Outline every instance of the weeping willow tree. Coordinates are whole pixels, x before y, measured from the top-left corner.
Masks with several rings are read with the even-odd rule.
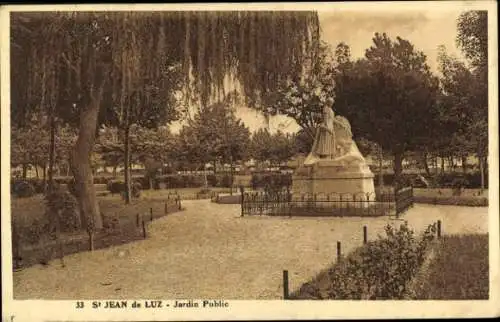
[[[126,127],[133,115],[140,118],[156,113],[136,113],[149,109],[153,101],[159,106],[170,98],[177,79],[171,69],[179,68],[186,101],[204,106],[225,94],[224,82],[228,77],[238,84],[249,106],[257,107],[266,93],[273,92],[281,82],[296,77],[303,71],[306,56],[316,53],[319,39],[319,21],[316,13],[300,11],[286,12],[281,11],[180,12],[77,12],[11,13],[11,33],[12,116],[21,118],[34,109],[52,110],[58,115],[79,128],[78,138],[71,154],[71,165],[76,184],[83,222],[91,229],[103,227],[94,188],[90,160],[99,123],[107,120],[111,106],[117,120]]]

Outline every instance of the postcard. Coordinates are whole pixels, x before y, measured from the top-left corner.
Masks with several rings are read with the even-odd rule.
[[[497,12],[494,1],[428,1],[424,2],[367,2],[62,5],[13,5],[1,7],[2,272],[3,321],[156,321],[461,317],[494,317],[499,315],[498,115]]]

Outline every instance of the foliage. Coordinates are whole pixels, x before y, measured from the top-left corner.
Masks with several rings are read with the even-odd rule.
[[[22,180],[24,181],[18,181],[13,183],[12,188],[12,194],[17,197],[20,198],[25,198],[32,197],[35,193],[35,189],[33,185],[29,182]]]
[[[409,41],[398,37],[394,41],[385,34],[376,33],[373,39],[373,45],[366,50],[365,57],[354,62],[349,62],[339,65],[336,71],[335,82],[335,97],[334,110],[350,120],[354,135],[378,143],[383,150],[392,153],[394,157],[394,170],[398,177],[402,170],[402,162],[405,152],[426,143],[433,137],[435,129],[439,127],[436,123],[437,117],[436,101],[439,92],[438,79],[431,73],[424,54],[416,49]]]
[[[49,142],[47,129],[40,125],[39,121],[33,121],[33,123],[25,127],[13,127],[11,133],[11,165],[13,166],[29,164],[36,166],[46,164],[48,160],[48,153],[49,149],[48,144]]]
[[[225,163],[235,162],[246,158],[245,153],[250,140],[250,134],[249,130],[236,116],[226,103],[219,103],[204,108],[202,113],[197,113],[193,119],[186,125],[180,131],[176,148],[177,159],[203,166],[207,163],[219,161]]]
[[[316,12],[288,12],[206,12],[202,11],[170,12],[75,12],[16,13],[11,15],[11,67],[13,71],[11,101],[12,119],[23,120],[35,110],[49,110],[67,122],[78,124],[79,134],[72,156],[73,171],[77,186],[86,192],[79,197],[83,217],[98,229],[103,226],[95,194],[87,183],[92,181],[90,157],[99,123],[109,121],[113,123],[117,120],[127,128],[134,116],[154,115],[158,113],[148,113],[149,109],[164,108],[165,102],[169,102],[179,80],[175,75],[181,75],[186,100],[200,100],[203,106],[208,104],[212,94],[223,91],[224,79],[229,75],[238,80],[250,105],[256,105],[264,92],[274,89],[281,80],[301,74],[305,53],[317,51],[319,39],[319,21]],[[118,113],[107,113],[108,108]]]
[[[50,225],[53,227],[59,226],[60,232],[71,232],[81,230],[81,225],[78,204],[75,196],[71,193],[56,189],[54,191],[46,196],[46,212]]]
[[[295,145],[295,137],[277,130],[276,134],[271,134],[265,127],[264,129],[260,129],[253,134],[250,146],[250,152],[253,158],[258,161],[263,162],[269,161],[271,164],[278,165],[289,160],[294,155],[296,150]]]
[[[121,194],[122,195],[126,193],[126,186],[124,181],[118,180],[109,180],[107,184],[107,190],[111,192],[112,194],[117,193]],[[142,185],[137,181],[133,181],[132,184],[131,191],[132,195],[131,197],[135,198],[139,198],[141,193]]]
[[[472,62],[474,66],[483,66],[487,64],[488,56],[488,11],[468,11],[463,13],[462,13],[458,19],[457,30],[458,28],[457,40],[456,38],[458,44],[462,49],[467,58]]]
[[[333,102],[333,95],[334,83],[332,71],[334,67],[330,46],[323,41],[320,45],[318,54],[312,54],[306,58],[312,61],[312,67],[308,69],[304,70],[302,77],[286,81],[279,86],[277,90],[266,98],[266,103],[261,110],[267,115],[275,115],[279,114],[286,115],[294,119],[304,132],[312,138],[314,137],[316,128],[321,121],[324,106],[330,107]]]
[[[280,190],[287,187],[291,187],[292,183],[292,177],[290,174],[274,173],[264,173],[266,172],[260,173],[256,172],[252,174],[250,184],[254,190],[258,190],[259,188],[263,188],[266,190],[273,191]]]
[[[379,237],[377,241],[370,242],[355,251],[337,263],[327,271],[320,274],[310,282],[303,285],[296,293],[291,295],[291,299],[347,299],[356,300],[404,299],[407,285],[417,272],[421,265],[428,247],[435,238],[436,228],[435,224],[429,226],[420,239],[415,237],[413,232],[405,222],[397,229],[389,225],[385,228],[386,238]]]
[[[464,195],[456,196],[420,196],[416,195],[418,196],[414,196],[414,202],[417,203],[440,205],[467,206],[465,207],[488,207],[489,203],[489,199],[486,197],[480,197],[462,196]]]

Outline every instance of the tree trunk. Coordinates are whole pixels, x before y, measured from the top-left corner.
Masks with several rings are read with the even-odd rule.
[[[97,98],[93,96],[89,105],[81,110],[80,115],[79,134],[74,147],[71,152],[71,167],[74,176],[80,210],[82,225],[88,229],[91,233],[95,229],[99,230],[103,228],[102,218],[99,210],[99,206],[94,187],[91,164],[91,153],[94,147],[99,109],[102,92],[102,87]]]
[[[216,174],[216,162],[218,161],[214,160],[213,163],[213,173]]]
[[[485,188],[485,165],[485,158],[483,157],[479,157],[479,162],[481,178],[481,185],[480,194],[482,195],[483,192]]]
[[[27,175],[27,165],[23,165],[23,178],[26,179]],[[34,167],[35,167],[36,178],[39,179],[39,175],[38,166],[35,165]]]
[[[401,176],[402,170],[403,153],[401,152],[395,152],[394,157],[394,162],[393,166],[394,174],[394,180],[395,182],[399,182]]]
[[[233,158],[231,154],[230,156],[230,194],[232,197],[233,193]]]
[[[127,124],[124,132],[124,165],[125,187],[125,203],[129,205],[131,198],[131,184],[130,161],[130,128]]]
[[[379,186],[382,188],[384,186],[383,171],[383,154],[382,149],[379,149],[379,156],[378,154],[379,160]]]
[[[50,123],[50,139],[49,158],[48,179],[48,191],[49,193],[53,191],[53,178],[54,168],[55,150],[56,146],[55,145],[55,139],[56,129],[55,118],[53,110],[53,108],[51,108]]]
[[[467,161],[466,156],[462,156],[461,158],[462,162],[462,169],[464,174],[468,173],[467,172]]]
[[[69,176],[71,171],[71,161],[72,160],[68,159],[66,167],[66,176]]]
[[[441,174],[444,174],[445,170],[444,157],[441,156],[440,158],[441,164]]]
[[[431,177],[431,174],[428,162],[428,158],[427,153],[424,153],[423,158],[424,168],[426,172],[427,176]]]
[[[43,177],[43,186],[46,187],[47,185],[47,166],[44,162],[43,167],[43,173],[42,171]]]

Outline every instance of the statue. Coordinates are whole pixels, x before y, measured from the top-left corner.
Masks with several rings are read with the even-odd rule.
[[[338,115],[336,116],[331,108],[325,106],[323,110],[323,120],[319,127],[311,150],[304,163],[306,167],[314,164],[321,160],[328,160],[343,166],[354,164],[358,164],[365,163],[365,161],[352,137],[351,127],[349,121],[344,117]]]

